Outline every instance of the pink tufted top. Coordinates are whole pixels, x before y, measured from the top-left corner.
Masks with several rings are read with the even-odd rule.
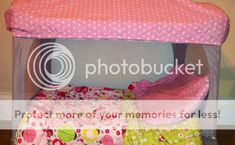
[[[15,0],[10,8],[6,13],[6,22],[8,30],[13,31],[13,36],[18,37],[49,38],[64,38],[87,39],[116,39],[139,40],[144,40],[166,42],[195,43],[221,45],[224,41],[226,39],[229,26],[229,20],[222,10],[211,4],[199,3],[195,3],[188,0]]]

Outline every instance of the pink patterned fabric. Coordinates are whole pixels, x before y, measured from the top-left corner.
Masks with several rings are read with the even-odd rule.
[[[133,83],[127,88],[130,90],[121,90],[109,88],[89,87],[86,86],[76,87],[67,86],[62,89],[54,91],[41,91],[32,99],[39,100],[29,108],[29,111],[45,112],[49,109],[63,112],[67,109],[70,111],[77,111],[78,107],[87,109],[88,112],[105,112],[108,110],[121,110],[120,106],[116,104],[110,104],[102,103],[102,106],[99,105],[95,106],[95,110],[88,105],[88,103],[82,103],[78,102],[78,104],[74,106],[75,101],[64,103],[59,104],[59,108],[51,104],[47,104],[44,100],[119,100],[126,99],[149,100],[196,100],[194,104],[186,104],[178,106],[174,104],[169,105],[169,102],[161,104],[157,104],[153,101],[152,101],[147,105],[141,105],[143,101],[138,101],[136,105],[139,112],[151,112],[152,110],[160,112],[162,108],[164,108],[171,112],[174,112],[183,109],[187,112],[193,112],[200,104],[199,100],[204,99],[209,89],[209,81],[208,76],[201,77],[193,75],[182,75],[174,73],[171,75],[167,76],[156,82],[152,83],[146,80],[137,83]],[[90,129],[94,122],[90,119],[81,120],[77,121],[64,119],[59,119],[55,118],[50,120],[33,118],[26,119],[24,118],[21,124],[21,129],[17,130],[15,144],[20,145],[27,145],[31,144],[42,145],[82,145],[91,142],[90,137],[97,137],[94,141],[92,139],[92,144],[103,145],[123,145],[123,135],[125,134],[125,130],[128,129],[127,122],[124,120],[107,119],[100,122],[100,126],[105,126],[105,129],[97,129],[93,127]],[[149,119],[145,120],[145,123],[156,125],[161,125],[175,123],[183,120],[175,117],[174,119]],[[70,132],[59,134],[59,130],[65,125],[71,127]],[[88,130],[93,131],[93,135],[89,135]],[[136,98],[132,97],[133,91]],[[128,92],[132,92],[129,97]],[[69,141],[65,139],[69,137]],[[99,122],[95,123],[99,125]]]
[[[40,145],[84,145],[88,144],[101,145],[123,145],[123,136],[124,130],[122,129],[126,127],[126,122],[115,119],[109,119],[95,122],[96,125],[94,125],[94,119],[86,119],[73,120],[58,118],[45,119],[35,118],[28,118],[28,120],[26,115],[20,124],[22,125],[18,131],[17,129],[15,144],[18,145],[33,145],[31,144]],[[61,101],[56,103],[58,105],[53,105],[49,102],[45,102],[45,100],[118,100],[123,99],[124,95],[123,90],[112,89],[110,88],[88,87],[84,86],[78,87],[74,87],[68,86],[62,89],[53,91],[47,91],[43,90],[38,93],[33,99],[38,100],[37,102],[33,103],[30,107],[28,111],[46,112],[46,110],[55,110],[63,112],[67,108],[70,112],[80,110],[76,107],[82,108],[86,108],[88,112],[92,112],[96,111],[97,114],[109,110],[120,110],[119,105],[115,104],[100,103],[97,106],[89,104],[89,101],[84,104],[79,102],[75,103],[75,101],[69,102],[65,102]],[[67,126],[71,127],[70,133],[66,132],[66,129],[62,130],[63,126]],[[70,137],[69,142],[64,138]],[[93,108],[89,108],[85,106],[93,106]],[[61,129],[62,135],[58,133]],[[98,125],[101,128],[94,128]],[[93,130],[93,134],[89,132]],[[93,136],[96,139],[92,140]],[[91,109],[95,108],[95,110]]]
[[[145,40],[165,42],[195,43],[221,45],[223,43],[227,36],[229,25],[229,20],[222,10],[211,4],[196,3],[189,0],[15,0],[12,6],[6,13],[6,22],[8,30],[13,31],[13,36],[18,37],[51,38],[64,38],[87,39],[116,39],[139,40]]]
[[[141,82],[136,82],[129,85],[128,89],[133,91],[135,95],[137,100],[159,100],[163,101],[161,105],[155,103],[155,101],[149,102],[148,106],[145,105],[140,101],[137,104],[138,111],[143,112],[151,112],[153,107],[155,112],[157,110],[162,113],[162,108],[166,109],[169,112],[179,112],[183,110],[186,112],[194,112],[200,105],[202,100],[204,100],[208,93],[209,89],[209,75],[201,76],[176,73],[175,69],[172,70],[173,74],[167,76],[155,82],[150,82],[146,80],[142,80]],[[176,122],[182,121],[182,118],[178,117],[172,119],[152,119],[144,120],[145,123],[156,125],[162,125],[162,123],[169,124],[178,123]],[[169,101],[168,103],[167,100],[171,100],[175,101],[174,104],[169,105]]]
[[[128,87],[133,86],[133,92],[134,92],[137,99],[144,100],[200,100],[204,99],[208,92],[209,88],[209,77],[208,75],[200,77],[195,75],[188,75],[172,74],[157,81],[153,83],[150,82],[146,80],[142,80],[141,82],[133,83]]]

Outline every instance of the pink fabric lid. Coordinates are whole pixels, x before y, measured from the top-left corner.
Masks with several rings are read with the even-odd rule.
[[[156,41],[163,42],[188,43],[194,43],[220,45],[224,42],[227,36],[229,28],[229,19],[223,11],[217,7],[211,4],[200,3],[196,3],[189,0],[107,0],[15,0],[12,5],[6,13],[6,23],[8,30],[13,31],[13,36],[18,37],[47,38],[63,38],[86,39],[115,39],[138,40]]]

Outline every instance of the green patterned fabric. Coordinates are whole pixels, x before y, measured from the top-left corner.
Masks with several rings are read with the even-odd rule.
[[[137,129],[139,128],[143,128],[143,126],[147,126],[142,122],[138,122],[140,121],[136,119],[128,119],[128,128],[133,128],[131,129],[127,129],[125,134],[124,137],[124,145],[203,145],[201,135],[201,131],[197,128],[199,128],[199,122],[197,118],[191,118],[193,119],[188,119],[180,123],[179,123],[172,125],[153,127],[158,129],[153,130],[149,129],[150,130]],[[135,112],[137,109],[135,104],[129,103],[127,102],[123,104],[123,111],[126,112]],[[129,91],[127,91],[123,93],[125,97],[131,100],[134,96],[133,92]],[[170,128],[179,128],[182,130],[177,130],[167,129]],[[193,129],[185,129],[187,128],[195,128]],[[148,126],[147,127],[147,128],[151,126],[146,125]],[[136,127],[136,130],[132,130],[135,129]]]
[[[128,145],[172,145],[170,144],[177,145],[202,145],[201,133],[200,130],[194,129],[189,129],[191,130],[186,129],[176,130],[165,129],[147,130],[130,130],[128,129],[125,134],[124,141],[125,143],[123,144]],[[182,123],[178,124],[179,125],[184,124],[184,126],[188,124],[191,126],[194,126],[195,124],[195,128],[198,124],[198,123],[197,119],[189,119],[191,120],[187,120]]]
[[[58,130],[57,132],[59,139],[60,139],[64,142],[69,142],[74,140],[76,135],[74,128],[70,125],[63,125],[65,126],[61,126]]]

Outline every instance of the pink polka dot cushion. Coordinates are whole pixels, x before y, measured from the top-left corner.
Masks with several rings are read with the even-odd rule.
[[[149,81],[145,80],[140,82],[132,83],[128,88],[133,91],[135,95],[139,101],[137,103],[137,107],[139,112],[147,112],[151,113],[158,112],[166,112],[172,114],[176,116],[157,118],[159,119],[144,119],[144,122],[150,124],[157,125],[174,124],[181,121],[185,119],[184,117],[179,117],[179,113],[183,111],[183,113],[193,113],[200,105],[207,95],[209,90],[209,75],[201,76],[177,73],[173,69],[173,73],[153,83]]]
[[[167,42],[190,43],[195,43],[221,45],[224,41],[226,39],[229,27],[229,20],[225,13],[220,9],[212,4],[196,3],[189,0],[106,0],[55,0],[51,1],[47,0],[15,0],[11,7],[6,13],[6,22],[8,30],[13,31],[13,36],[18,37],[51,38],[65,38],[88,39],[116,39],[139,40],[143,40]]]
[[[201,100],[205,98],[208,92],[209,88],[209,77],[208,75],[204,76],[188,75],[173,74],[165,77],[153,83],[150,82],[146,80],[140,81],[142,82],[135,83],[129,86],[129,87],[135,85],[134,92],[138,99],[145,100]]]

